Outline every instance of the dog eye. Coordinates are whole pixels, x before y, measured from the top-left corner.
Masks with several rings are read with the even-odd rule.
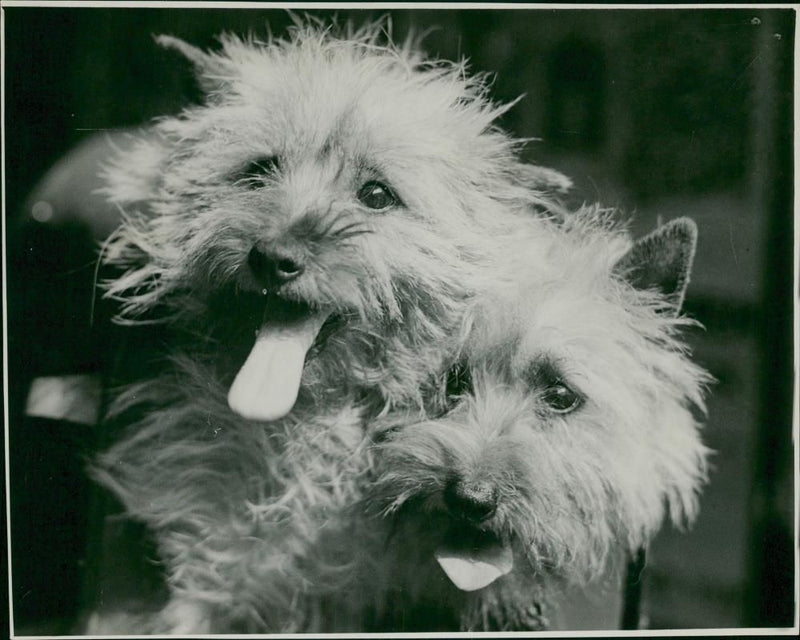
[[[582,394],[571,387],[564,380],[557,363],[548,358],[542,358],[530,365],[523,373],[523,377],[529,389],[537,395],[551,413],[560,414],[566,414],[576,410],[585,402]]]
[[[231,174],[230,179],[235,184],[241,184],[249,188],[257,188],[263,185],[263,179],[269,177],[274,177],[280,170],[280,159],[276,156],[264,156],[251,161]]]
[[[576,410],[582,405],[583,399],[581,395],[562,382],[559,381],[547,387],[544,391],[541,396],[542,401],[546,404],[553,413],[562,414],[566,414]]]
[[[369,208],[375,210],[383,210],[398,204],[399,200],[392,190],[384,184],[378,181],[367,181],[359,190],[357,194],[359,201]]]

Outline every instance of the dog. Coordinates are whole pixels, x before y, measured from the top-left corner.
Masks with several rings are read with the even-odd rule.
[[[221,51],[206,53],[170,36],[158,37],[159,44],[181,52],[194,66],[207,96],[205,103],[159,121],[106,164],[104,194],[122,211],[122,224],[104,248],[104,262],[123,271],[107,283],[106,296],[120,302],[123,322],[166,322],[202,339],[180,349],[203,359],[216,358],[231,409],[248,420],[273,421],[289,413],[300,393],[304,401],[327,407],[356,390],[380,407],[423,402],[427,379],[447,365],[463,311],[472,293],[482,288],[490,237],[533,216],[549,217],[559,210],[555,194],[569,188],[569,180],[554,171],[520,162],[518,142],[496,128],[494,121],[511,106],[490,103],[484,77],[466,75],[464,64],[425,60],[410,41],[401,46],[380,45],[380,24],[349,30],[343,38],[313,23],[298,23],[288,38],[260,42],[223,35]]]
[[[495,127],[495,120],[511,106],[490,102],[484,77],[467,75],[464,64],[424,59],[412,43],[380,45],[380,24],[338,34],[315,23],[300,23],[285,37],[262,42],[223,35],[219,52],[203,52],[173,37],[159,36],[158,43],[182,53],[192,64],[207,98],[178,116],[161,119],[128,144],[106,165],[104,194],[119,211],[123,223],[103,247],[103,262],[119,272],[106,282],[106,296],[120,304],[119,322],[165,326],[166,357],[149,377],[130,386],[113,404],[110,420],[127,425],[124,435],[95,461],[91,474],[120,500],[130,518],[143,522],[153,532],[170,589],[170,603],[155,615],[96,614],[90,632],[214,633],[314,631],[361,628],[361,599],[345,604],[334,594],[346,592],[363,567],[353,560],[353,529],[373,459],[366,435],[377,416],[434,413],[447,402],[442,380],[460,351],[465,314],[482,291],[494,286],[491,274],[503,257],[494,244],[520,227],[545,227],[563,213],[558,196],[570,183],[556,171],[521,163],[518,142]]]
[[[562,225],[552,225],[550,242],[520,236],[509,245],[506,274],[470,315],[470,336],[464,351],[464,365],[453,379],[454,405],[444,416],[410,425],[402,419],[376,427],[378,475],[369,497],[390,520],[393,533],[385,553],[383,630],[430,630],[431,619],[463,631],[540,630],[548,627],[548,617],[559,613],[551,606],[571,587],[584,587],[618,565],[618,559],[645,547],[665,519],[681,527],[693,521],[698,509],[698,495],[707,478],[709,450],[701,443],[700,426],[709,376],[690,360],[680,332],[693,322],[679,315],[696,243],[696,227],[690,219],[677,219],[632,244],[612,213],[586,206]]]

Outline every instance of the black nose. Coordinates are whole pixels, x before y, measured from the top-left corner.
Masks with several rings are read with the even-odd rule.
[[[452,515],[477,523],[485,521],[495,513],[498,501],[498,492],[495,485],[486,481],[474,481],[468,482],[458,478],[453,478],[447,484],[444,491],[444,501]]]
[[[248,255],[248,264],[254,275],[263,286],[269,289],[277,289],[282,285],[295,279],[303,273],[304,269],[301,259],[285,250],[256,244],[250,251]]]

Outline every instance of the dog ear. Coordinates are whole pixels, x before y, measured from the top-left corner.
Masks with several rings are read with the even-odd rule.
[[[158,44],[164,48],[178,50],[194,67],[196,79],[201,89],[207,93],[211,92],[220,88],[229,72],[223,59],[207,53],[175,37],[167,35],[159,35],[154,37]]]
[[[663,293],[674,308],[675,315],[680,310],[688,283],[697,241],[697,227],[693,220],[686,218],[678,218],[660,227],[653,232],[638,240],[615,265],[614,272],[620,275],[638,289],[653,289]]]

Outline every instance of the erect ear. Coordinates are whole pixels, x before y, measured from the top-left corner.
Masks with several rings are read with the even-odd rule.
[[[617,263],[614,268],[614,272],[622,276],[636,288],[656,290],[662,293],[674,308],[675,315],[680,310],[688,283],[697,241],[697,227],[693,220],[686,218],[678,218],[664,225],[637,241]]]
[[[176,50],[192,63],[197,81],[201,89],[207,93],[218,89],[223,83],[226,76],[230,75],[230,70],[222,58],[209,54],[175,37],[166,35],[158,35],[154,37],[158,44],[166,48]]]

